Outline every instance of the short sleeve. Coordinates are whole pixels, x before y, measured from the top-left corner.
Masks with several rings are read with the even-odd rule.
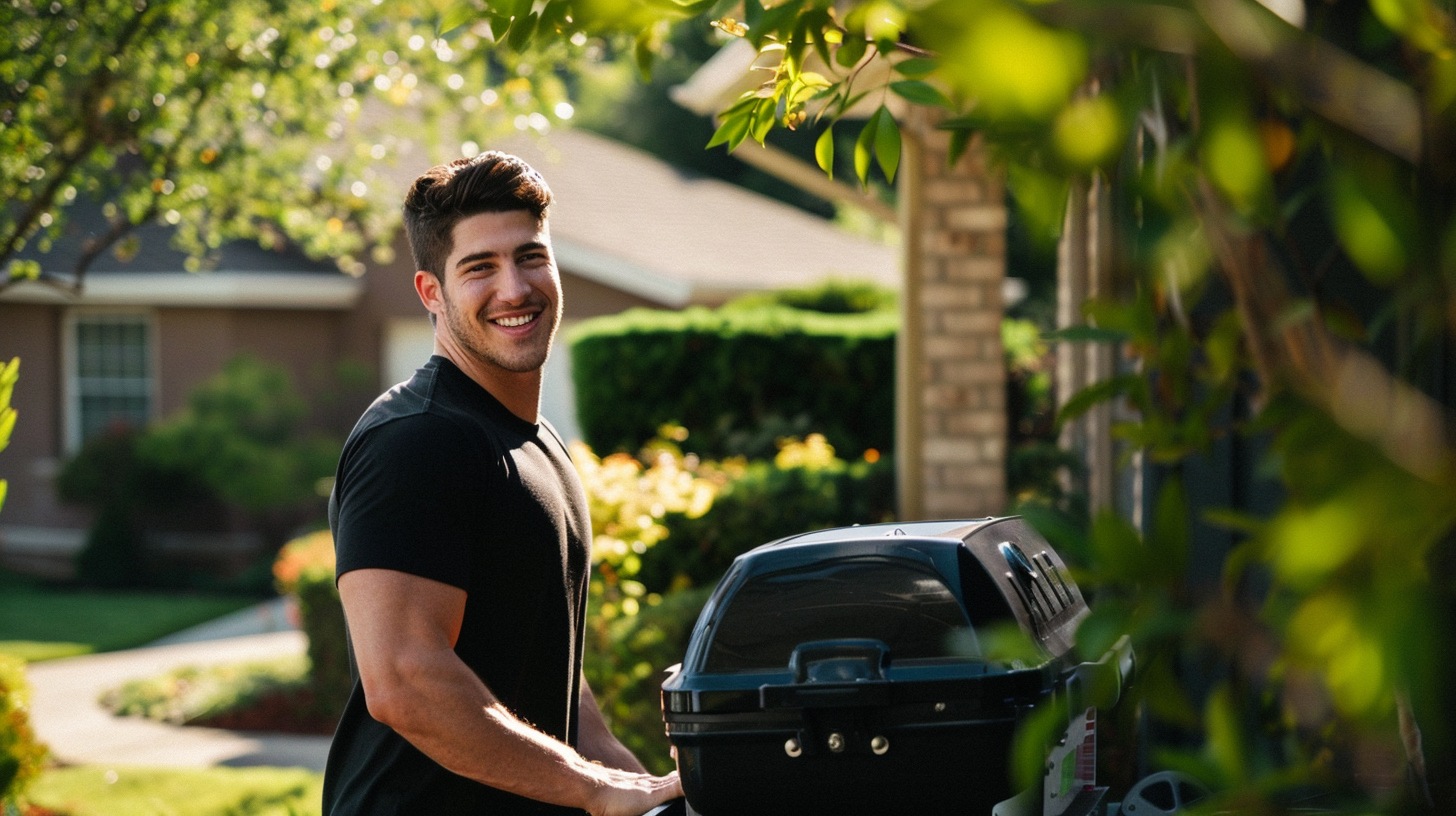
[[[442,418],[421,413],[385,422],[361,434],[344,452],[335,486],[337,513],[334,530],[338,575],[364,568],[391,569],[467,589],[469,585],[474,540],[481,532],[479,515],[487,471],[480,452],[456,426]]]

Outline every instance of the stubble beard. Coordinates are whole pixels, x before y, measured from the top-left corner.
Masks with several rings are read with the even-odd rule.
[[[472,322],[456,307],[451,299],[441,293],[445,308],[444,315],[447,327],[465,352],[483,364],[514,373],[527,373],[541,369],[548,358],[556,330],[556,312],[544,307],[536,319],[553,321],[543,341],[533,337],[531,345],[514,349],[517,354],[505,354],[502,350],[491,348],[485,340],[490,324],[483,314],[475,315]]]

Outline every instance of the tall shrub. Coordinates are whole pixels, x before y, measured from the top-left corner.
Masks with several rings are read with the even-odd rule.
[[[889,451],[894,438],[894,336],[898,319],[891,310],[854,314],[826,314],[770,304],[762,308],[709,310],[700,307],[679,312],[637,310],[584,322],[570,335],[579,420],[588,444],[599,451],[635,451],[668,423],[689,428],[691,451],[706,457],[773,455],[775,437],[821,432],[836,449],[856,453],[869,449]]]
[[[292,540],[281,549],[272,569],[279,593],[290,594],[296,599],[301,625],[308,639],[309,683],[320,711],[333,716],[341,714],[353,686],[348,657],[346,624],[335,581],[335,552],[331,533],[326,529]]]

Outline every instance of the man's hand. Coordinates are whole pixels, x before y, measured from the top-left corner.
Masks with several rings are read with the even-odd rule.
[[[598,789],[587,809],[592,816],[640,816],[660,804],[683,795],[678,773],[674,771],[662,777],[627,772],[605,767],[600,767],[602,786]]]

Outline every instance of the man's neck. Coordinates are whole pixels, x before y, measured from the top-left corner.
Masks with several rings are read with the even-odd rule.
[[[498,400],[509,412],[526,421],[535,424],[539,422],[541,388],[543,375],[541,368],[528,372],[511,372],[483,364],[473,356],[443,343],[437,337],[433,353],[448,359],[467,376]]]

